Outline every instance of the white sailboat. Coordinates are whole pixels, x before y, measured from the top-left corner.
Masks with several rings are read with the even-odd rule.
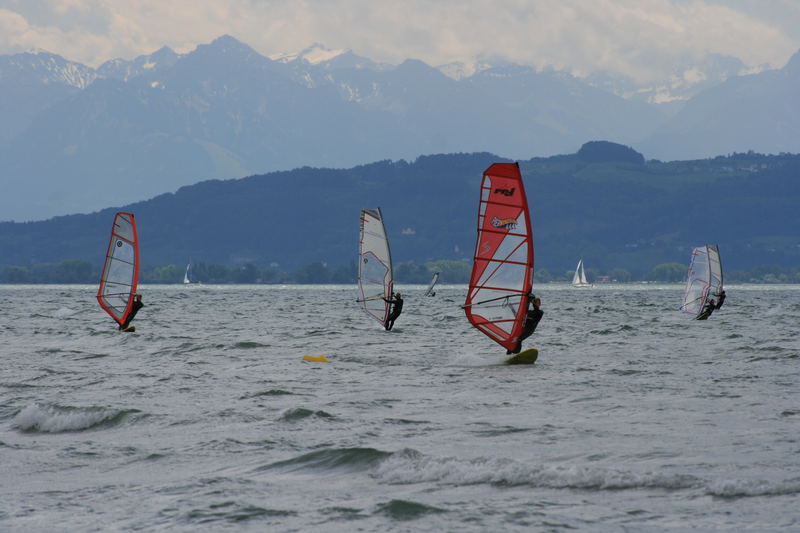
[[[593,284],[588,283],[585,273],[584,268],[582,257],[578,262],[572,282],[573,287],[583,288],[588,287],[593,287]]]

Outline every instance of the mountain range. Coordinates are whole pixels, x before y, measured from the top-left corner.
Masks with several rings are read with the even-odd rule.
[[[514,159],[573,152],[588,139],[607,139],[644,149],[646,156],[662,159],[695,158],[752,149],[768,153],[800,151],[800,53],[782,69],[737,77],[741,64],[729,58],[717,58],[689,77],[685,68],[674,93],[663,98],[670,104],[656,104],[659,86],[643,92],[605,75],[581,79],[556,70],[539,70],[501,62],[433,67],[412,58],[396,66],[377,62],[348,51],[331,51],[317,44],[298,54],[265,56],[230,36],[224,36],[183,55],[166,48],[131,60],[112,60],[94,69],[45,52],[0,56],[0,205],[0,220],[31,220],[100,209],[145,199],[211,178],[230,178],[301,167],[346,168],[374,160],[415,160],[421,153],[490,152]]]
[[[343,169],[304,168],[230,180],[210,180],[144,201],[87,214],[56,217],[42,222],[0,223],[0,266],[84,259],[99,265],[103,261],[114,213],[119,209],[136,214],[144,265],[184,265],[191,260],[210,264],[271,266],[289,271],[318,261],[336,267],[348,265],[357,255],[360,208],[382,207],[395,263],[443,260],[471,261],[474,247],[479,188],[482,172],[501,157],[487,153],[424,156],[412,161],[384,161]],[[577,153],[519,161],[532,214],[537,267],[559,272],[572,268],[582,256],[588,268],[606,270],[622,268],[632,273],[646,273],[659,264],[670,262],[687,263],[692,247],[708,243],[719,244],[726,269],[747,269],[763,265],[800,265],[800,179],[800,155],[763,155],[747,153],[701,160],[669,162],[649,161],[633,150],[607,141],[585,144]]]

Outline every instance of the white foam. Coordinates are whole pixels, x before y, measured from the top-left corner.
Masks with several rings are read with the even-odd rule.
[[[531,465],[508,459],[490,458],[463,459],[426,457],[414,452],[403,451],[395,454],[380,464],[374,475],[381,481],[390,484],[408,484],[434,482],[456,485],[483,484],[524,485],[553,488],[612,490],[639,488],[656,488],[671,489],[690,488],[699,484],[699,480],[691,476],[667,475],[651,472],[637,473],[621,470],[564,465],[556,466]]]
[[[19,412],[12,421],[12,426],[24,431],[38,431],[51,433],[82,430],[92,427],[117,414],[103,409],[94,408],[84,409],[67,409],[31,404]]]
[[[751,480],[722,480],[712,483],[707,492],[714,496],[725,498],[730,498],[760,496],[791,495],[800,493],[800,479],[793,479],[774,482],[763,480]]]
[[[62,318],[74,315],[77,311],[73,310],[66,307],[62,307],[60,308],[54,312],[53,316],[56,318]]]

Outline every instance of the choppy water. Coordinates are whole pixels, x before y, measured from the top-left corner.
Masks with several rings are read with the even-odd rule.
[[[727,304],[707,322],[688,321],[676,310],[682,289],[677,286],[609,286],[586,290],[558,287],[539,288],[546,314],[530,344],[540,348],[540,360],[533,366],[500,366],[503,350],[469,327],[460,308],[465,288],[440,288],[435,298],[422,298],[422,287],[405,289],[406,309],[392,332],[385,332],[356,309],[352,287],[146,287],[135,334],[120,334],[94,301],[95,287],[1,287],[0,292],[0,531],[525,531],[800,530],[800,287],[729,287]],[[301,362],[303,354],[327,354],[331,364]]]

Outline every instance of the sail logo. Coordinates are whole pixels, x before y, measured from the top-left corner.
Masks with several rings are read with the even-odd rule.
[[[508,197],[513,196],[513,195],[515,191],[515,187],[510,189],[499,188],[495,188],[494,190],[494,194],[503,194],[503,195]]]
[[[122,247],[123,245],[122,241],[118,240],[116,244],[117,247]]]
[[[493,217],[491,221],[492,226],[496,228],[501,228],[511,230],[516,228],[517,224],[517,220],[513,217],[505,218],[501,219],[497,217]]]

